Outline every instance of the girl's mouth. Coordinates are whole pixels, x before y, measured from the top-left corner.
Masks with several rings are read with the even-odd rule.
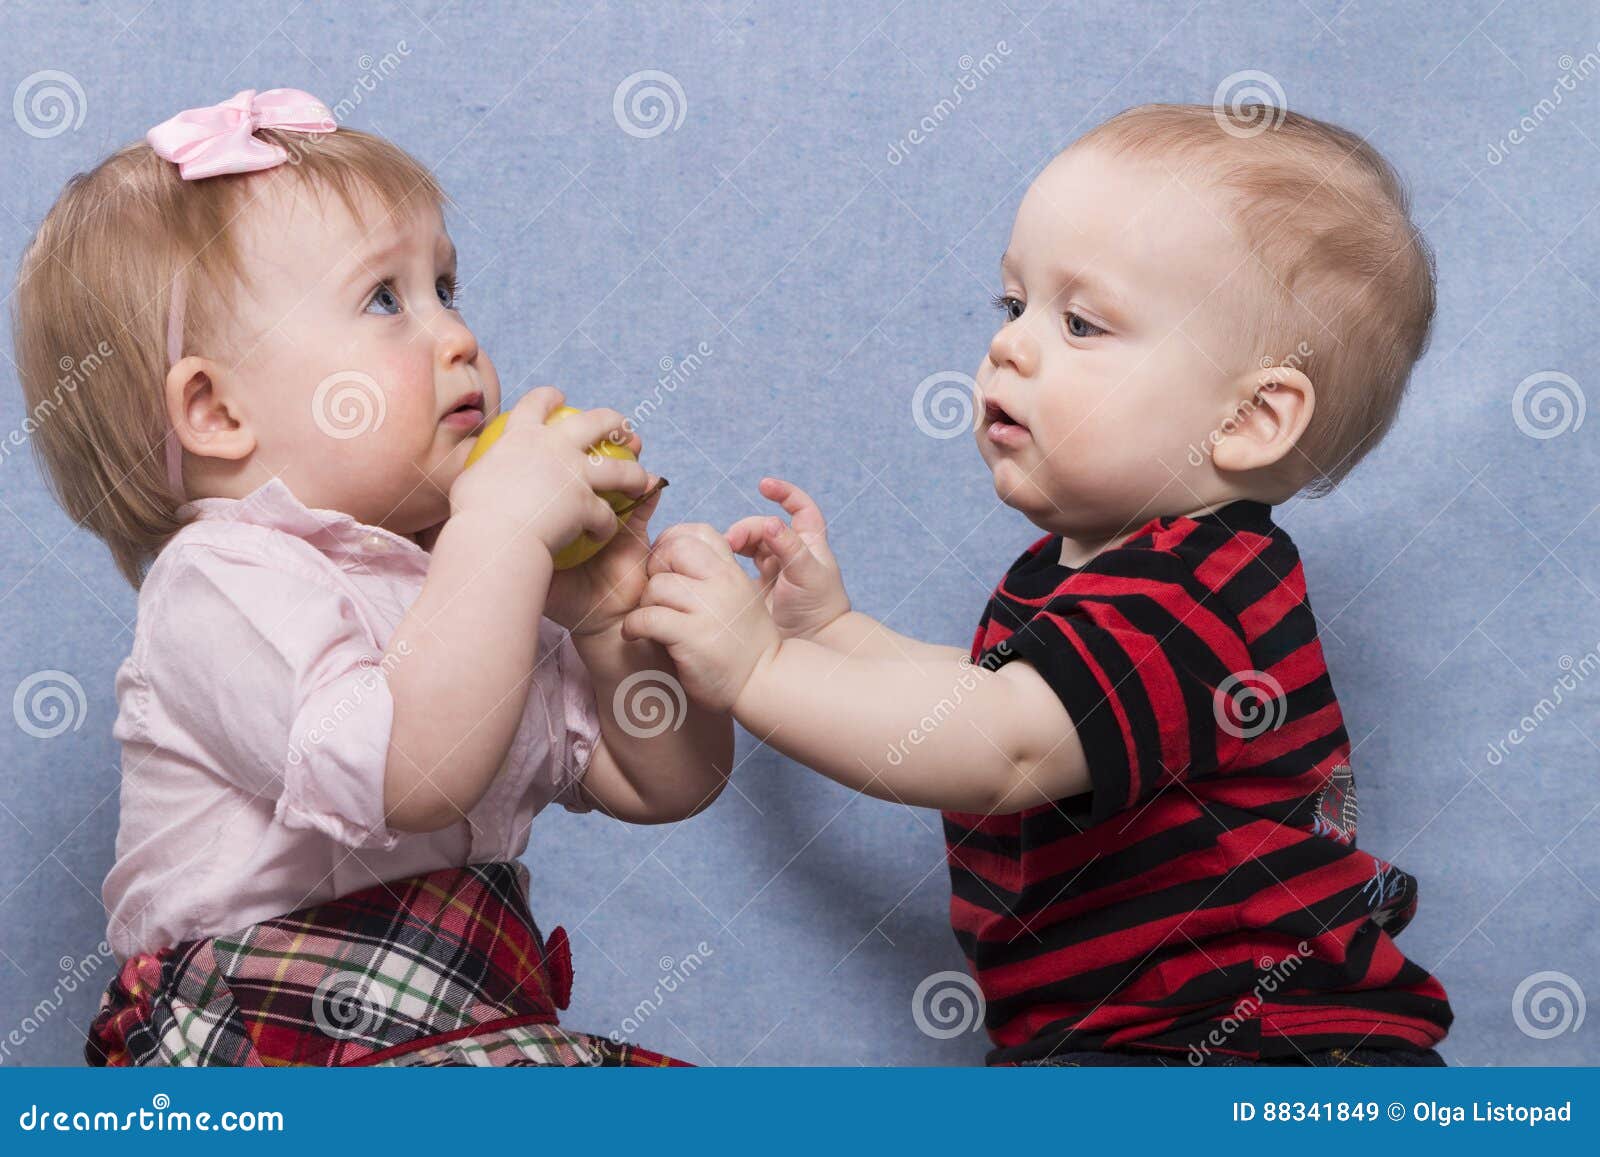
[[[992,401],[985,401],[984,421],[987,425],[986,435],[993,444],[1006,448],[1020,447],[1029,441],[1031,436],[1026,426],[1018,422],[1001,407]]]
[[[475,393],[465,398],[442,418],[441,422],[457,429],[476,431],[484,422],[484,400],[481,393]]]

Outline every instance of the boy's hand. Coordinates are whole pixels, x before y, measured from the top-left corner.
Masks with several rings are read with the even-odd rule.
[[[764,604],[760,587],[745,573],[723,535],[705,524],[685,524],[669,528],[657,540],[646,565],[650,575],[639,607],[626,615],[621,626],[624,639],[648,638],[666,648],[690,697],[717,711],[730,711],[755,669],[776,652],[781,636]]]
[[[650,548],[648,524],[662,496],[659,491],[640,503],[601,551],[584,564],[553,574],[545,609],[546,615],[578,636],[599,635],[618,626],[625,615],[638,606],[647,582],[646,562]],[[630,448],[639,451],[637,435],[633,435]],[[658,481],[653,474],[649,479],[652,486]]]
[[[825,520],[815,502],[803,490],[779,478],[764,478],[759,486],[763,496],[779,503],[792,519],[788,524],[779,516],[748,516],[729,527],[725,539],[733,552],[754,559],[762,576],[761,584],[772,619],[784,636],[811,637],[851,609],[838,566],[828,544]]]

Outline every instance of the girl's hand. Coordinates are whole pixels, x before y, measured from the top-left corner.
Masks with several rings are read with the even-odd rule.
[[[451,517],[467,514],[495,519],[504,525],[508,549],[526,549],[530,543],[553,554],[584,532],[604,541],[615,533],[619,520],[597,490],[613,490],[632,495],[642,494],[650,484],[644,468],[636,462],[589,454],[589,447],[616,432],[626,433],[625,418],[613,409],[590,410],[547,426],[548,416],[565,401],[563,393],[552,387],[540,387],[521,399],[509,413],[503,434],[475,465],[459,474],[450,489]]]
[[[779,504],[791,517],[791,524],[776,516],[750,516],[731,525],[725,535],[732,552],[754,559],[761,574],[761,587],[772,618],[784,636],[811,637],[851,609],[839,568],[828,544],[825,520],[815,502],[803,490],[786,481],[769,477],[761,480],[760,493]]]
[[[764,604],[761,588],[745,573],[723,535],[705,524],[682,524],[663,532],[650,554],[647,566],[650,576],[639,606],[624,618],[621,631],[625,639],[649,638],[666,648],[689,695],[699,704],[716,711],[730,711],[757,666],[776,653],[781,636]]]
[[[662,497],[659,491],[641,503],[602,550],[583,565],[554,573],[544,613],[576,635],[599,635],[619,625],[623,617],[638,605],[647,583],[646,563],[650,549],[648,523]],[[629,448],[639,452],[638,438],[635,434]],[[650,476],[652,486],[657,478]]]

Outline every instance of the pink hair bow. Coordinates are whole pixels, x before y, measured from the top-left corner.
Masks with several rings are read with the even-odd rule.
[[[279,88],[258,93],[248,89],[215,105],[184,110],[146,132],[146,141],[159,156],[178,164],[181,178],[192,181],[223,174],[252,172],[273,167],[289,159],[284,148],[253,135],[259,127],[311,133],[333,132],[337,127],[330,110],[312,95],[297,89]]]

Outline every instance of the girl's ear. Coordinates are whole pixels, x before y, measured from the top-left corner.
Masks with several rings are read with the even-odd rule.
[[[1257,370],[1238,380],[1229,395],[1239,400],[1219,426],[1211,457],[1219,471],[1246,472],[1268,467],[1292,455],[1314,412],[1315,397],[1312,381],[1300,370],[1283,365]]]
[[[193,355],[182,358],[170,368],[165,383],[165,395],[169,418],[184,449],[194,456],[234,460],[246,458],[256,448],[254,435],[236,404],[232,404],[231,380],[223,367],[209,359]]]

